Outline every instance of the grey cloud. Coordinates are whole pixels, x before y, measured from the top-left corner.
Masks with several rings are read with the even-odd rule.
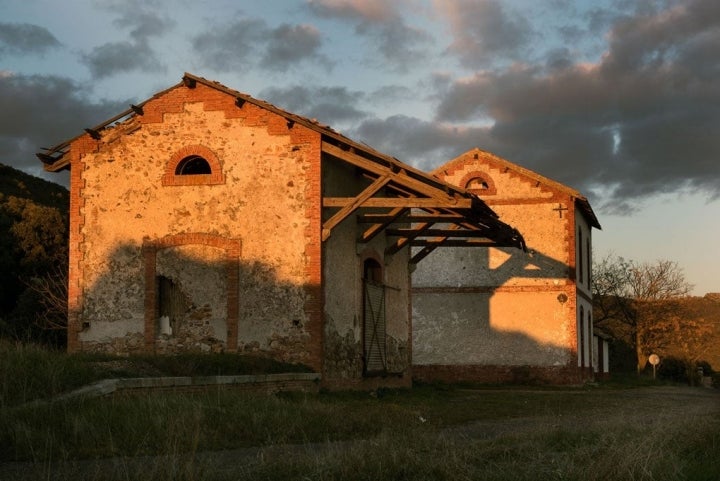
[[[124,42],[107,43],[94,48],[91,52],[81,56],[81,61],[88,67],[95,78],[104,78],[120,73],[134,71],[163,72],[165,68],[151,47],[145,42]]]
[[[192,47],[194,51],[200,58],[202,64],[217,71],[227,71],[248,69],[248,64],[254,56],[257,44],[264,41],[268,29],[264,21],[256,19],[239,19],[223,25],[214,25],[192,39]]]
[[[275,87],[266,89],[259,93],[261,97],[284,109],[307,117],[316,119],[323,123],[333,126],[338,123],[349,122],[355,123],[369,114],[357,107],[364,100],[364,93],[356,91],[351,91],[343,87],[316,87],[294,86],[284,89]]]
[[[154,13],[144,12],[128,12],[114,22],[118,26],[123,28],[127,27],[131,28],[130,35],[135,39],[147,39],[156,36],[160,36],[170,30],[174,24],[171,20],[162,18]]]
[[[397,115],[384,119],[369,119],[363,122],[351,132],[351,136],[416,167],[426,170],[431,170],[451,159],[474,147],[488,148],[489,138],[487,129],[483,127],[462,127],[427,121],[412,117]]]
[[[440,12],[446,16],[450,22],[454,40],[448,48],[449,52],[457,55],[462,62],[468,66],[475,68],[493,64],[498,58],[509,59],[516,59],[527,54],[526,48],[533,35],[531,26],[525,17],[517,12],[511,14],[505,10],[504,4],[496,0],[485,0],[470,2],[459,0],[436,2],[436,6]]]
[[[43,54],[53,48],[60,46],[60,43],[55,36],[43,27],[26,23],[8,23],[0,22],[0,57],[7,55]]]
[[[165,66],[150,43],[151,38],[161,36],[170,30],[174,24],[172,20],[162,16],[155,11],[147,10],[151,7],[158,7],[156,2],[142,2],[135,0],[103,3],[104,8],[120,16],[112,22],[121,29],[128,29],[129,40],[114,42],[109,42],[93,48],[90,52],[82,54],[80,58],[81,62],[88,66],[92,75],[96,78],[104,78],[117,74],[135,71],[154,72],[164,72]]]
[[[82,133],[83,128],[93,126],[127,108],[129,102],[91,102],[85,95],[86,90],[85,86],[63,77],[53,76],[38,76],[9,75],[0,77],[0,103],[3,107],[4,112],[0,119],[0,162],[37,175],[39,171],[40,163],[34,155],[42,147],[50,147]],[[44,175],[48,179],[57,181],[59,177]]]
[[[212,25],[192,39],[192,48],[202,64],[217,71],[249,70],[256,65],[268,70],[285,71],[303,61],[315,61],[329,69],[331,62],[319,52],[322,44],[320,33],[315,27],[308,25],[296,25],[284,24],[272,29],[263,20],[252,18],[239,18],[223,25]]]
[[[369,102],[374,103],[381,103],[385,104],[389,102],[400,100],[411,100],[417,98],[417,93],[408,87],[399,85],[386,85],[374,91],[369,94]]]
[[[161,14],[161,9],[164,3],[154,0],[113,0],[97,4],[102,8],[120,16],[113,23],[123,29],[130,28],[130,34],[134,41],[146,40],[151,37],[161,36],[166,33],[174,26],[175,22],[168,17]]]
[[[428,57],[427,49],[431,43],[432,37],[424,30],[408,25],[398,8],[412,4],[408,2],[397,2],[349,0],[345,1],[315,0],[310,0],[306,3],[310,11],[322,18],[336,19],[354,25],[355,33],[369,39],[386,65],[395,70],[404,71],[414,64],[421,62]]]
[[[455,83],[443,94],[437,110],[437,120],[458,122],[489,118],[494,122],[488,133],[490,145],[498,149],[496,153],[586,192],[602,190],[601,186],[613,186],[611,196],[597,200],[599,207],[625,206],[653,194],[678,192],[688,188],[706,192],[711,199],[720,196],[720,171],[717,167],[720,149],[717,127],[720,123],[720,84],[716,81],[720,68],[720,58],[716,54],[720,39],[716,25],[720,24],[720,3],[709,1],[691,1],[671,5],[668,9],[621,17],[609,32],[610,46],[598,65],[590,66],[577,64],[549,70],[542,65],[480,73]]]
[[[269,32],[269,41],[265,55],[260,64],[268,69],[285,71],[290,66],[296,64],[305,59],[317,59],[329,66],[330,62],[318,53],[322,43],[320,33],[316,28],[310,25],[295,25],[283,24]]]

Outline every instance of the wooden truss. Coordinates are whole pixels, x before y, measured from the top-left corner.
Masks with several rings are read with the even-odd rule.
[[[374,158],[359,154],[351,147],[324,141],[322,145],[323,153],[355,166],[368,181],[368,185],[354,197],[323,197],[323,208],[338,209],[323,223],[322,240],[326,241],[336,226],[355,213],[358,223],[364,226],[357,242],[366,243],[383,231],[393,240],[386,248],[386,254],[391,255],[406,247],[419,247],[412,256],[411,263],[417,263],[440,246],[465,247],[510,247],[525,248],[523,239],[519,232],[499,220],[497,216],[485,203],[472,193],[459,189],[388,158]]]

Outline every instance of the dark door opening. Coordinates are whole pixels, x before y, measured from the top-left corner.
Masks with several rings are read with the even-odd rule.
[[[373,259],[367,259],[363,266],[363,347],[364,375],[383,374],[387,372],[386,340],[385,286],[382,281],[382,266]]]

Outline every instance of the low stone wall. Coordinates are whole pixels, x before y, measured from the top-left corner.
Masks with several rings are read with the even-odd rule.
[[[320,385],[320,375],[316,373],[283,373],[279,374],[193,377],[160,377],[138,378],[123,378],[102,380],[58,397],[53,400],[64,400],[79,397],[94,397],[142,393],[162,391],[181,392],[197,392],[212,389],[228,389],[272,393],[282,391],[293,391],[318,392]]]

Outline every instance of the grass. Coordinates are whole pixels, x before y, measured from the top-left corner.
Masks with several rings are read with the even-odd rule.
[[[235,375],[264,373],[309,372],[309,368],[301,365],[284,363],[264,358],[231,354],[196,354],[190,353],[170,356],[137,355],[129,357],[85,353],[69,355],[63,352],[50,350],[32,345],[15,344],[0,340],[0,407],[14,406],[39,399],[46,399],[102,379],[126,377],[187,376]]]
[[[246,392],[214,391],[192,394],[154,393],[149,395],[76,400],[60,403],[3,405],[0,411],[0,479],[25,479],[272,480],[291,479],[334,480],[464,480],[720,480],[720,394],[714,390],[673,386],[628,387],[624,381],[621,386],[610,384],[592,388],[552,389],[424,385],[413,389],[366,392],[252,394]],[[56,372],[54,379],[68,378]]]

